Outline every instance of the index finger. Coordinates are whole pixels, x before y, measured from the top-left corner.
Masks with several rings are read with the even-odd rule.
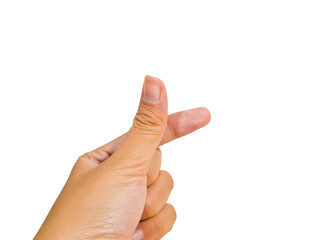
[[[176,139],[182,137],[203,127],[208,124],[211,118],[210,113],[207,108],[201,107],[175,113],[171,114],[168,118],[167,125],[164,136],[160,144],[160,146]]]
[[[167,124],[165,132],[163,137],[159,145],[160,146],[165,144],[178,138],[182,137],[203,127],[208,124],[211,118],[210,113],[207,108],[202,107],[198,107],[200,108],[196,108],[179,112],[174,113],[168,116]],[[98,162],[102,162],[108,158],[122,143],[126,137],[127,133],[125,133],[108,143],[92,151],[93,152],[99,152],[98,156],[101,156],[97,160]]]

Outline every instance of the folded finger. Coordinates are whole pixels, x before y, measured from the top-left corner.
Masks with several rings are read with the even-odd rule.
[[[176,219],[176,213],[174,207],[170,204],[166,204],[159,214],[151,218],[144,221],[140,222],[137,228],[142,230],[144,236],[143,239],[146,240],[156,240],[160,239],[169,232],[172,228]]]
[[[153,217],[158,214],[165,205],[173,188],[174,182],[173,184],[173,180],[171,176],[168,172],[161,170],[158,177],[154,183],[147,189],[147,194],[146,201],[143,214],[141,218],[141,220],[145,220],[150,218]]]

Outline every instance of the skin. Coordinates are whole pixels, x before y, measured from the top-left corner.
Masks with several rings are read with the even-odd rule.
[[[92,151],[85,153],[77,160],[65,185],[34,239],[39,240],[105,239],[130,240],[137,239],[153,240],[160,239],[171,230],[176,219],[176,213],[172,205],[166,203],[173,188],[173,180],[169,173],[160,169],[161,165],[161,152],[159,146],[167,143],[192,132],[206,125],[210,120],[210,112],[205,108],[198,108],[167,115],[167,96],[164,84],[158,79],[150,76],[146,76],[138,110],[133,122],[132,126],[128,132],[108,143]]]

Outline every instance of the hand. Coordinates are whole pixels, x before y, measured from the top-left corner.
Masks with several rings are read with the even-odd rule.
[[[34,239],[38,240],[81,239],[105,239],[120,240],[143,239],[149,240],[160,239],[172,228],[176,218],[175,210],[171,205],[166,203],[173,186],[173,180],[169,173],[160,170],[161,160],[161,154],[159,146],[185,135],[202,127],[210,121],[210,114],[206,108],[199,108],[167,115],[167,97],[164,84],[158,79],[146,76],[138,110],[129,131],[112,141],[98,148],[79,157],[71,172],[69,178],[43,224]]]

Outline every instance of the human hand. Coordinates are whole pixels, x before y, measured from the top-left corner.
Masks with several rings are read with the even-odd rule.
[[[172,228],[176,218],[176,214],[172,205],[166,203],[173,187],[173,180],[169,173],[160,170],[161,160],[161,154],[159,146],[192,132],[206,125],[210,120],[210,114],[206,108],[198,108],[167,115],[167,96],[164,84],[158,79],[146,76],[138,110],[129,131],[105,145],[83,155],[77,160],[65,185],[36,236],[34,240],[87,239],[136,240],[141,239],[149,240],[160,239]]]

